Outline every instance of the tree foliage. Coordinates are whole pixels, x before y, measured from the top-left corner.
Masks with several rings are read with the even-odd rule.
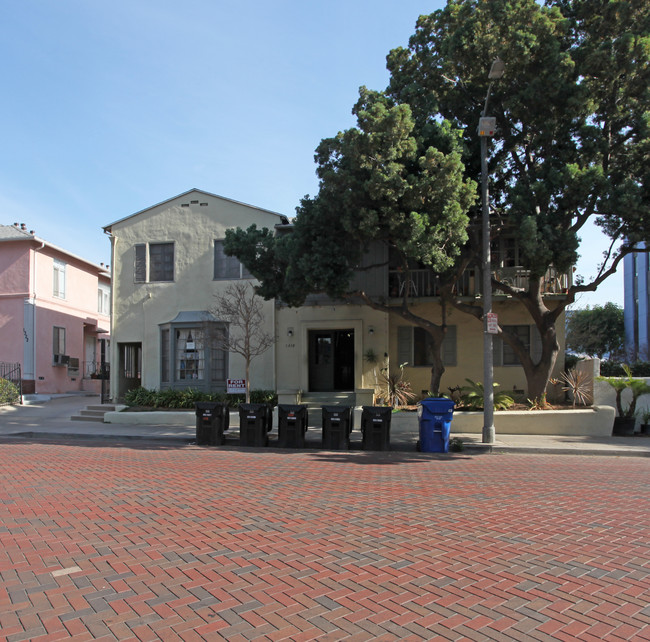
[[[493,286],[522,304],[539,330],[543,351],[535,363],[523,342],[503,328],[500,334],[518,355],[527,377],[529,396],[542,397],[559,350],[556,325],[564,310],[580,292],[595,290],[638,241],[650,239],[650,6],[647,0],[528,0],[449,0],[444,8],[419,19],[408,46],[389,53],[390,84],[383,93],[362,88],[354,110],[358,126],[322,141],[316,152],[319,194],[301,201],[292,235],[276,238],[269,232],[254,229],[229,233],[225,249],[238,256],[261,282],[260,292],[266,297],[279,296],[292,305],[300,305],[308,293],[323,291],[333,296],[356,296],[370,306],[397,314],[430,332],[437,352],[446,328],[444,315],[438,322],[413,315],[406,297],[397,309],[348,288],[351,275],[371,241],[387,244],[406,266],[411,259],[432,267],[447,284],[480,253],[480,235],[468,233],[480,213],[475,187],[480,179],[478,120],[485,107],[490,64],[497,56],[506,62],[506,75],[492,86],[488,113],[497,117],[498,133],[489,146],[490,204],[494,235],[518,235],[520,268],[527,270],[528,286],[519,288],[495,276]],[[611,240],[595,278],[587,284],[578,278],[562,299],[544,299],[544,286],[550,267],[566,272],[578,259],[581,230],[594,219]],[[444,289],[452,304],[481,320],[482,307],[451,297],[451,289]],[[441,373],[442,363],[435,354],[434,373]]]
[[[625,348],[625,338],[624,315],[622,308],[610,302],[603,306],[597,305],[567,312],[566,335],[566,348],[572,352],[602,359],[606,357],[615,359],[623,356]]]
[[[497,117],[499,130],[490,150],[491,207],[496,235],[518,233],[520,265],[529,273],[528,287],[520,289],[496,278],[493,286],[523,303],[542,336],[542,357],[535,364],[522,343],[504,331],[503,336],[519,356],[528,377],[529,395],[542,394],[559,350],[555,325],[566,306],[581,292],[596,289],[638,241],[650,238],[649,160],[650,142],[650,5],[644,0],[549,0],[543,6],[534,0],[450,0],[444,9],[420,18],[408,48],[395,49],[389,56],[390,97],[410,105],[421,127],[433,117],[442,117],[464,131],[466,175],[475,179],[480,175],[477,124],[488,88],[487,70],[497,55],[507,63],[504,77],[493,84],[488,113]],[[550,266],[565,272],[578,258],[581,229],[594,219],[612,241],[603,251],[603,261],[593,282],[576,281],[562,300],[549,305],[543,298],[544,278]],[[481,309],[464,305],[464,309],[480,318]]]
[[[381,244],[396,255],[400,264],[406,267],[410,261],[417,261],[441,274],[450,272],[467,238],[468,211],[475,198],[476,187],[473,181],[465,177],[460,133],[443,121],[430,122],[425,129],[417,128],[409,106],[397,102],[384,94],[362,88],[354,111],[358,126],[323,140],[316,150],[317,173],[319,177],[319,193],[313,198],[305,197],[298,208],[292,233],[278,236],[265,229],[232,230],[226,233],[225,251],[238,257],[261,282],[258,293],[267,298],[278,297],[290,305],[301,305],[309,293],[322,292],[336,298],[353,298],[376,309],[399,315],[430,332],[437,349],[431,389],[437,390],[443,369],[439,348],[444,337],[445,323],[419,317],[410,310],[405,292],[403,306],[396,308],[351,286],[352,276],[371,243]]]

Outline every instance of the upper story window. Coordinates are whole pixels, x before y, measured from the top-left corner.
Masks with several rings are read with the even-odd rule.
[[[214,279],[242,279],[253,278],[250,273],[237,258],[228,256],[224,253],[223,240],[215,240],[214,253]]]
[[[98,289],[98,314],[109,315],[110,313],[110,286],[103,284],[99,284]]]
[[[66,264],[63,262],[55,259],[53,269],[53,296],[60,298],[65,298],[66,282]]]
[[[169,282],[174,280],[174,242],[166,242],[161,243],[135,244],[134,282],[138,283],[149,282]]]
[[[519,245],[515,237],[501,237],[492,241],[491,246],[491,262],[494,268],[508,268],[521,266],[521,262],[519,249]]]

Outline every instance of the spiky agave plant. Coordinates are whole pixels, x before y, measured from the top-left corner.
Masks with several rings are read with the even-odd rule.
[[[577,402],[585,406],[592,402],[593,397],[591,391],[592,377],[587,373],[578,371],[574,368],[560,374],[559,378],[565,385],[561,386],[563,391],[572,393],[573,403],[573,408],[575,408]]]

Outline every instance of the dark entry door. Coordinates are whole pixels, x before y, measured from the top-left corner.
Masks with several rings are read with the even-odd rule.
[[[354,390],[354,332],[352,328],[348,330],[315,330],[309,332],[309,391],[347,391]]]

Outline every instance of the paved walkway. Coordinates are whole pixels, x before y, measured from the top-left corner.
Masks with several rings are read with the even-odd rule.
[[[525,455],[425,455],[414,452],[330,452],[307,450],[204,448],[177,443],[46,438],[36,439],[0,438],[0,639],[9,642],[73,639],[78,642],[93,640],[363,641],[434,640],[637,641],[650,639],[650,458]]]
[[[97,396],[60,396],[43,403],[14,407],[0,407],[0,436],[88,438],[129,439],[175,443],[179,445],[190,444],[195,440],[196,433],[194,427],[166,425],[154,426],[122,425],[71,421],[70,417],[87,406],[97,402]],[[496,423],[497,437],[494,445],[482,444],[480,434],[454,434],[452,425],[452,437],[459,437],[465,445],[464,453],[472,454],[490,452],[535,453],[630,456],[650,457],[650,436],[618,437],[598,437],[522,435],[512,435],[498,434],[498,419]],[[391,429],[391,448],[396,451],[414,452],[418,438],[417,430],[407,430]],[[238,446],[238,413],[231,413],[231,428],[227,433],[227,446]],[[320,449],[320,429],[307,432],[307,448]],[[353,450],[361,447],[361,433],[357,426],[351,437]],[[277,442],[277,427],[271,434],[271,446]]]

